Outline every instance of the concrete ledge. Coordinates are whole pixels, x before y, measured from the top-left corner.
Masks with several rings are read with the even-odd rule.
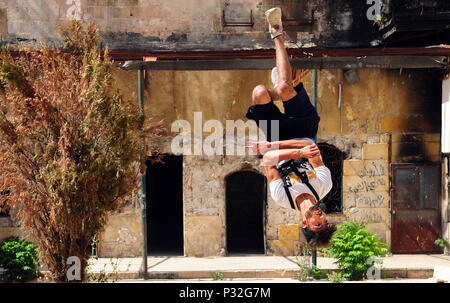
[[[415,279],[432,278],[433,276],[434,269],[408,269],[407,272],[407,278],[411,279]]]
[[[297,279],[298,270],[253,270],[249,271],[243,270],[234,270],[230,271],[225,270],[220,271],[224,279],[228,279],[245,278],[249,279],[272,278],[288,278]],[[425,279],[434,278],[440,282],[448,281],[443,278],[435,278],[433,269],[382,269],[382,279],[394,279],[398,278],[409,279]],[[217,271],[205,270],[207,271],[168,271],[148,272],[147,279],[210,279],[215,275]],[[138,272],[118,272],[116,273],[106,273],[111,279],[138,279],[143,278],[142,274]],[[322,273],[326,276],[326,275],[336,271],[335,269],[321,269]],[[98,277],[104,273],[91,273]]]
[[[148,257],[148,268],[147,279],[211,279],[218,271],[222,274],[224,279],[275,279],[280,278],[297,279],[299,268],[296,262],[296,256],[245,256],[243,257],[205,257],[201,258],[187,257]],[[385,279],[428,279],[433,278],[440,281],[445,281],[450,273],[450,257],[443,255],[398,255],[383,258],[381,277]],[[144,278],[141,272],[142,258],[119,258],[111,259],[101,258],[90,260],[90,268],[89,272],[97,277],[108,277],[113,280],[122,279],[140,279]],[[318,266],[324,275],[338,270],[333,258],[318,257]]]
[[[434,270],[433,279],[437,282],[441,282],[450,283],[450,267],[438,265],[439,266],[435,266]]]
[[[381,269],[382,273],[382,278],[407,278],[408,276],[407,274],[408,270],[406,269],[383,269],[383,268]]]

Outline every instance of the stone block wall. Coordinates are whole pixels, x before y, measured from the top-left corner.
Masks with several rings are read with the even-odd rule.
[[[337,224],[345,220],[364,222],[370,222],[368,229],[376,234],[385,242],[390,243],[390,195],[389,164],[416,161],[440,162],[440,100],[435,100],[435,79],[430,71],[366,70],[358,70],[360,81],[353,84],[346,83],[341,70],[318,70],[318,111],[321,118],[317,141],[331,144],[344,152],[343,173],[343,213],[328,215],[329,222]],[[146,73],[145,108],[146,124],[159,121],[167,128],[168,134],[160,138],[147,138],[146,153],[171,153],[171,140],[177,133],[171,131],[171,124],[177,119],[187,120],[194,129],[193,112],[202,112],[203,123],[209,120],[218,120],[224,127],[227,120],[245,120],[244,115],[251,103],[252,88],[261,83],[271,88],[269,71],[153,71]],[[183,162],[184,254],[191,256],[214,256],[224,254],[226,249],[225,176],[248,166],[263,174],[264,170],[257,156],[198,156],[184,155]],[[142,232],[140,202],[138,196],[130,198],[129,204],[121,211],[111,216],[100,238],[99,255],[104,257],[115,256],[140,256],[142,247]],[[293,255],[300,252],[305,240],[300,229],[301,215],[296,211],[278,206],[271,198],[268,190],[267,195],[265,233],[267,254],[282,255]],[[133,102],[137,102],[137,72],[116,70],[114,74],[119,90]],[[311,73],[303,79],[308,94],[312,91]],[[343,84],[342,108],[338,107],[338,82]],[[9,227],[0,227],[0,233],[4,233]],[[281,102],[275,101],[276,105],[283,109]],[[202,132],[204,138],[210,133]]]
[[[277,240],[268,240],[268,245],[270,248],[270,252],[275,255],[299,255],[302,251],[302,247],[305,247],[306,240],[303,235],[301,231],[301,224],[279,224],[278,227]]]
[[[256,172],[263,174],[264,172],[258,157],[234,156],[183,156],[183,196],[184,218],[184,253],[188,256],[211,256],[224,255],[226,251],[226,207],[225,203],[226,199],[226,176],[242,169],[252,169]],[[269,193],[268,200],[271,200]]]
[[[98,236],[97,255],[101,257],[134,257],[142,255],[142,242],[143,237],[142,228],[142,219],[139,196],[134,194],[130,199],[120,210],[109,216],[104,229]]]
[[[362,223],[370,223],[367,227],[369,231],[373,232],[384,242],[390,243],[390,218],[389,175],[388,152],[388,143],[378,143],[376,144],[364,144],[362,151],[362,160],[344,160],[343,182],[344,202],[344,213],[347,221],[356,221]]]
[[[398,153],[401,145],[411,144],[412,138],[397,133],[398,129],[411,132],[429,132],[419,136],[422,148],[420,152],[421,157],[434,160],[439,158],[439,133],[434,131],[440,127],[432,119],[433,113],[431,105],[423,106],[422,101],[433,102],[427,88],[430,82],[426,73],[373,70],[358,70],[361,80],[353,85],[346,84],[341,70],[323,70],[319,72],[318,97],[318,109],[321,120],[317,141],[331,144],[344,152],[343,173],[343,213],[328,215],[330,223],[338,224],[345,220],[365,223],[369,222],[368,229],[389,245],[391,235],[389,165],[395,162],[408,160],[417,144],[410,148],[410,153]],[[194,125],[193,111],[202,112],[204,122],[211,119],[217,119],[225,126],[226,119],[241,120],[249,105],[252,87],[260,83],[270,86],[270,71],[215,71],[193,72],[153,71],[147,74],[145,98],[146,116],[155,121],[163,120],[163,125],[169,129],[169,136],[155,141],[149,139],[146,150],[151,150],[156,146],[159,152],[171,153],[170,141],[176,133],[170,133],[170,125],[174,120],[183,119]],[[223,255],[226,250],[225,178],[227,174],[237,171],[245,164],[263,173],[260,159],[254,156],[184,156],[184,186],[183,190],[185,255],[194,256]],[[278,206],[272,201],[269,190],[267,194],[265,237],[266,235],[266,254],[281,255],[296,255],[306,243],[301,229],[301,215],[296,211]],[[136,81],[135,72],[117,71],[120,88],[132,95],[136,89],[131,82]],[[337,82],[343,82],[343,103],[342,114],[337,106]],[[420,123],[410,124],[388,123],[386,119],[401,121],[406,117],[418,116]],[[312,85],[310,74],[303,79],[307,91],[311,93]],[[282,103],[276,100],[276,104],[283,111]],[[392,104],[391,98],[399,100]],[[204,87],[209,88],[206,94]]]
[[[27,230],[21,229],[19,225],[15,223],[13,219],[9,216],[4,215],[0,215],[0,243],[6,239],[13,236],[31,241],[33,240],[29,238],[29,231]]]

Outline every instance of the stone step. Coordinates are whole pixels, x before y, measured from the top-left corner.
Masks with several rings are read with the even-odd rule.
[[[293,269],[284,270],[280,269],[281,270],[221,270],[220,273],[224,279],[248,278],[252,279],[273,278],[288,278],[297,279],[298,270],[291,270]],[[209,279],[217,275],[220,271],[207,270],[199,271],[149,271],[147,275],[147,279]],[[381,279],[426,279],[433,278],[434,270],[427,268],[415,268],[413,269],[382,269]],[[144,277],[141,273],[128,271],[129,272],[107,272],[106,274],[113,279],[140,279]],[[337,270],[335,269],[321,269],[322,273],[326,275]],[[98,276],[106,273],[98,272],[90,272],[95,275]]]
[[[450,266],[438,265],[434,267],[434,271],[433,278],[436,282],[441,282],[450,283]]]

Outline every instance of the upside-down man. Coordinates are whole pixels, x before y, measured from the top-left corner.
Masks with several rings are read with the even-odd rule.
[[[271,195],[274,201],[285,207],[294,208],[302,213],[302,230],[310,247],[314,249],[328,246],[336,227],[326,221],[326,215],[318,205],[319,200],[323,198],[332,188],[332,182],[330,170],[324,165],[318,147],[313,143],[313,139],[316,135],[320,118],[312,105],[302,84],[293,87],[292,71],[286,50],[283,41],[283,33],[281,21],[281,11],[278,7],[266,11],[266,16],[269,23],[269,30],[276,47],[276,68],[272,72],[272,79],[276,90],[269,89],[261,85],[255,88],[252,96],[253,104],[249,109],[246,117],[257,122],[261,128],[260,121],[267,121],[266,137],[270,140],[277,135],[282,140],[275,142],[249,142],[248,148],[259,154],[264,154],[263,159],[266,175],[270,188]],[[309,159],[301,169],[308,178],[302,180],[294,173],[289,174],[288,179],[292,185],[286,188],[279,170],[280,166],[288,160],[303,158]],[[273,99],[282,99],[285,111],[283,115],[273,103]],[[274,130],[270,128],[270,120],[277,120],[279,124],[279,133],[274,135]]]

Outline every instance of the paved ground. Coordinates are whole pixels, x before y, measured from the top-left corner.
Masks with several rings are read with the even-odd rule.
[[[148,277],[151,281],[145,282],[155,282],[163,280],[179,282],[184,281],[194,282],[195,280],[206,281],[212,281],[211,277],[218,273],[223,275],[224,280],[237,281],[236,279],[242,279],[272,282],[278,279],[288,279],[284,281],[298,282],[295,278],[298,272],[297,258],[293,256],[286,257],[280,256],[231,256],[227,257],[204,257],[200,258],[190,257],[148,257]],[[450,256],[438,255],[396,255],[382,258],[383,278],[420,279],[416,281],[426,282],[433,277],[434,266],[445,266],[450,268]],[[109,273],[120,279],[138,279],[143,277],[139,274],[142,263],[142,258],[111,258],[90,259],[90,273]],[[325,274],[337,269],[333,258],[323,258],[319,257],[316,264]],[[391,280],[394,282],[399,280]]]

